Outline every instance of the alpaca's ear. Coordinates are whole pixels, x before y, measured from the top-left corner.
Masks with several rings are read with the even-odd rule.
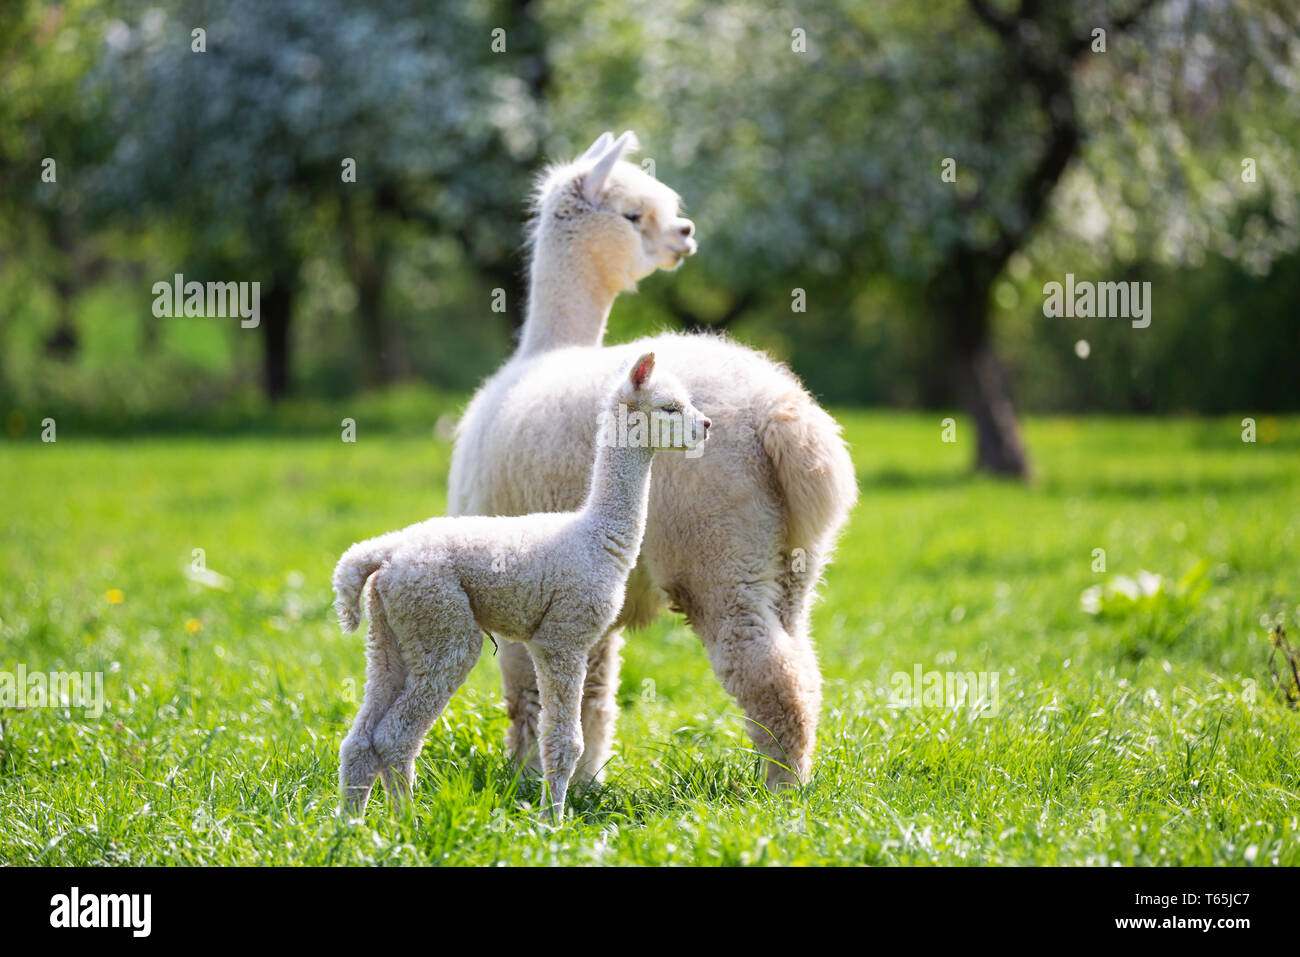
[[[625,131],[605,152],[586,175],[583,182],[583,193],[588,202],[595,203],[599,194],[615,164],[626,150],[637,148],[636,135],[631,131]]]
[[[633,130],[626,130],[621,135],[618,140],[624,144],[622,151],[623,153],[638,152],[641,147],[637,136]]]
[[[607,149],[614,138],[612,132],[606,131],[600,135],[584,154],[579,158],[579,162],[593,159],[604,152]]]
[[[634,365],[629,378],[635,389],[642,389],[653,372],[655,363],[655,354],[651,352],[642,356]]]

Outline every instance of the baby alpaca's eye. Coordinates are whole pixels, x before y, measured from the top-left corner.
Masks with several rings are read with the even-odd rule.
[[[642,213],[638,212],[632,212],[623,214],[628,221],[634,224],[640,221]]]
[[[674,405],[662,406],[660,411],[667,414],[677,414],[681,412],[681,407]]]

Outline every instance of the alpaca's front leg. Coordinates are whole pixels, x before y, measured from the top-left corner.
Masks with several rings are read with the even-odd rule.
[[[552,820],[558,822],[563,816],[568,786],[583,750],[581,707],[587,667],[587,642],[536,640],[528,645],[535,664],[541,705],[539,747],[542,770],[550,795],[549,813]]]
[[[620,653],[623,643],[621,630],[615,626],[589,649],[581,718],[584,742],[584,748],[575,775],[579,782],[599,780],[610,755],[618,713],[617,694],[619,682]]]
[[[621,630],[615,627],[589,649],[586,683],[581,706],[581,722],[585,747],[574,777],[580,781],[598,780],[610,756],[618,714],[617,695],[620,664],[619,652],[623,644]],[[499,657],[504,692],[510,724],[506,732],[506,750],[513,761],[525,771],[541,773],[538,738],[540,699],[533,659],[525,645],[511,642],[502,644]]]

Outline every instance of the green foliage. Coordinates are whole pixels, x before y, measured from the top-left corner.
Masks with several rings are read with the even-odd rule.
[[[1144,570],[1139,570],[1135,579],[1125,575],[1114,576],[1102,585],[1091,586],[1080,595],[1080,606],[1086,613],[1107,618],[1122,618],[1135,614],[1182,613],[1193,609],[1200,600],[1210,583],[1207,576],[1208,562],[1202,560],[1176,582]]]
[[[396,818],[380,793],[360,827],[335,819],[337,746],[354,713],[363,673],[363,641],[340,634],[330,615],[329,569],[350,542],[442,510],[449,445],[425,432],[373,441],[370,415],[358,414],[358,443],[340,443],[332,417],[317,423],[317,437],[90,441],[61,432],[55,445],[9,444],[0,453],[0,489],[9,510],[0,531],[0,637],[5,669],[104,671],[107,709],[98,721],[71,707],[0,712],[0,861],[12,864],[1057,864],[1299,864],[1300,725],[1270,688],[1268,626],[1298,618],[1300,420],[1283,419],[1274,445],[1240,443],[1235,421],[1028,420],[1040,480],[1033,487],[967,479],[969,424],[959,419],[957,444],[941,443],[938,417],[841,413],[864,491],[815,613],[814,632],[827,680],[815,782],[799,793],[768,795],[738,714],[685,623],[669,616],[628,640],[619,698],[623,712],[608,783],[575,796],[575,816],[556,831],[537,823],[538,785],[516,779],[502,756],[506,718],[491,648],[433,730],[418,763],[415,814]],[[1147,642],[1148,615],[1095,618],[1077,608],[1095,547],[1106,547],[1112,573],[1188,568],[1205,558],[1211,585],[1193,606],[1173,608],[1181,627],[1162,645]],[[965,708],[906,707],[891,694],[891,676],[925,670],[998,673],[999,709],[980,718]],[[230,588],[209,588],[190,573],[195,547]]]
[[[766,10],[678,0],[670,5],[629,9],[615,3],[555,5],[547,11],[552,32],[568,38],[554,51],[567,79],[556,95],[557,129],[579,129],[585,116],[619,116],[642,132],[661,177],[683,181],[710,254],[703,266],[710,278],[735,286],[771,275],[864,280],[880,271],[922,281],[953,265],[948,256],[956,244],[982,245],[1024,213],[1019,188],[1031,175],[1045,124],[1039,104],[1015,82],[1018,65],[964,1],[880,5],[817,0],[776,16]],[[1163,3],[1127,33],[1111,24],[1138,5],[1095,1],[1047,8],[1033,49],[1063,60],[1069,43],[1102,23],[1113,27],[1106,53],[1085,53],[1074,71],[1088,144],[1070,187],[1070,198],[1105,189],[1103,197],[1053,224],[1064,236],[1087,237],[1122,260],[1142,252],[1182,261],[1213,250],[1264,264],[1296,247],[1300,143],[1295,136],[1297,13],[1291,5],[1273,0],[1236,0],[1225,9]],[[1242,183],[1240,162],[1256,146],[1270,170],[1254,184]],[[1268,211],[1248,227],[1233,215],[1236,209]],[[956,160],[956,183],[943,182],[940,162]]]
[[[1294,369],[1300,366],[1300,336],[1296,336],[1292,305],[1300,296],[1300,255],[1294,253],[1278,261],[1267,278],[1252,275],[1243,268],[1212,253],[1199,267],[1143,266],[1108,274],[1124,281],[1151,281],[1152,321],[1147,329],[1135,330],[1123,319],[1046,319],[1042,313],[1042,284],[1063,279],[1063,272],[1028,271],[995,286],[995,296],[1003,301],[1003,352],[1017,373],[1018,397],[1026,407],[1043,410],[1232,413],[1254,415],[1264,411],[1300,409],[1300,394],[1294,387]],[[1079,279],[1107,277],[1106,266],[1084,259],[1075,268]],[[1088,359],[1080,359],[1075,350],[1080,339],[1089,343]]]
[[[69,0],[52,6],[33,0],[13,0],[0,11],[0,197],[0,240],[20,253],[37,222],[58,213],[74,213],[85,197],[84,167],[101,155],[109,135],[96,108],[97,104],[82,96],[84,76],[93,67],[110,13],[98,0]],[[56,160],[54,184],[42,178],[44,159]]]
[[[815,391],[836,401],[914,405],[950,401],[942,357],[948,335],[923,292],[960,271],[959,246],[982,248],[1024,225],[1025,188],[1041,150],[1047,117],[1033,87],[1017,83],[1023,64],[962,1],[911,4],[807,3],[785,13],[681,0],[633,10],[614,3],[548,5],[561,79],[553,103],[556,130],[579,130],[590,116],[613,116],[638,129],[659,175],[682,190],[699,228],[701,251],[672,287],[705,318],[721,313],[717,290],[758,290],[758,305],[732,328],[790,358]],[[1159,3],[1127,31],[1113,25],[1141,5],[1119,1],[1037,5],[1044,24],[1029,46],[1050,67],[1065,59],[1071,38],[1087,38],[1098,24],[1110,27],[1106,52],[1081,51],[1068,69],[1083,141],[1078,161],[1068,167],[1045,220],[1013,257],[993,305],[1024,407],[1055,410],[1295,410],[1298,400],[1283,385],[1300,356],[1292,318],[1300,227],[1300,149],[1297,11],[1282,0],[1235,0],[1229,5]],[[1154,328],[1139,331],[1043,318],[1041,285],[1066,274],[1154,282]],[[791,289],[807,290],[808,313],[790,311]],[[1087,365],[1073,358],[1078,338],[1097,347]],[[1243,157],[1257,160],[1256,181],[1243,181]],[[955,183],[939,176],[946,157],[955,161]],[[803,31],[807,50],[795,52],[795,30]]]
[[[375,315],[390,331],[388,378],[417,377],[460,391],[490,372],[511,348],[509,318],[486,308],[492,289],[507,285],[517,318],[524,195],[544,158],[571,156],[604,128],[637,128],[658,176],[681,191],[698,226],[702,252],[672,277],[656,277],[614,308],[614,337],[677,325],[684,311],[708,322],[746,303],[731,331],[791,362],[815,392],[835,402],[931,406],[951,400],[942,355],[950,339],[926,294],[953,271],[953,251],[1022,225],[1025,183],[1049,118],[1000,37],[962,0],[887,5],[817,0],[783,13],[701,0],[632,7],[603,0],[522,5],[322,2],[75,0],[52,5],[22,0],[0,12],[0,338],[0,403],[29,417],[74,414],[89,423],[95,398],[135,392],[124,413],[155,423],[161,411],[241,399],[254,379],[260,345],[216,333],[168,328],[153,351],[146,321],[150,283],[179,271],[191,277],[300,282],[292,337],[296,384],[309,396],[335,398],[376,383],[356,285],[368,267],[384,288]],[[1134,26],[1118,28],[1137,0],[1045,5],[1035,46],[1048,68],[1099,23],[1111,26],[1106,51],[1078,53],[1069,74],[1083,142],[1041,222],[993,285],[999,348],[1013,371],[1018,405],[1044,411],[1264,412],[1297,409],[1292,371],[1300,360],[1293,322],[1300,229],[1300,124],[1296,8],[1283,0],[1158,3]],[[1041,286],[1065,274],[1154,283],[1152,328],[1045,319]],[[127,284],[108,363],[98,342],[85,342],[75,365],[45,363],[48,342],[104,308],[82,300]],[[508,24],[508,54],[491,52],[491,29]],[[43,157],[59,159],[58,184],[40,182]],[[357,182],[341,182],[343,158],[357,160]],[[190,49],[195,26],[206,29],[206,53]],[[807,312],[791,311],[792,289],[806,292]],[[956,161],[956,183],[940,177],[943,159]]]
[[[502,192],[516,198],[524,187],[501,138],[503,116],[518,118],[507,143],[527,142],[529,128],[524,85],[488,72],[487,25],[459,4],[427,5],[398,0],[360,6],[335,0],[268,4],[252,0],[217,4],[191,0],[168,12],[144,1],[126,3],[86,84],[107,104],[116,147],[93,175],[95,204],[107,214],[149,212],[193,217],[189,227],[208,248],[228,253],[242,248],[253,258],[315,206],[349,195],[374,203],[418,195],[456,226],[477,203],[489,208]],[[192,50],[191,28],[206,29],[206,52]],[[343,182],[344,158],[356,161],[356,182]]]

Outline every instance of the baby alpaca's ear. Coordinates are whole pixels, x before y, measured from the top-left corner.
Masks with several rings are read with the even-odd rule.
[[[653,372],[655,363],[655,354],[651,352],[642,356],[633,366],[629,378],[634,388],[641,390]]]

